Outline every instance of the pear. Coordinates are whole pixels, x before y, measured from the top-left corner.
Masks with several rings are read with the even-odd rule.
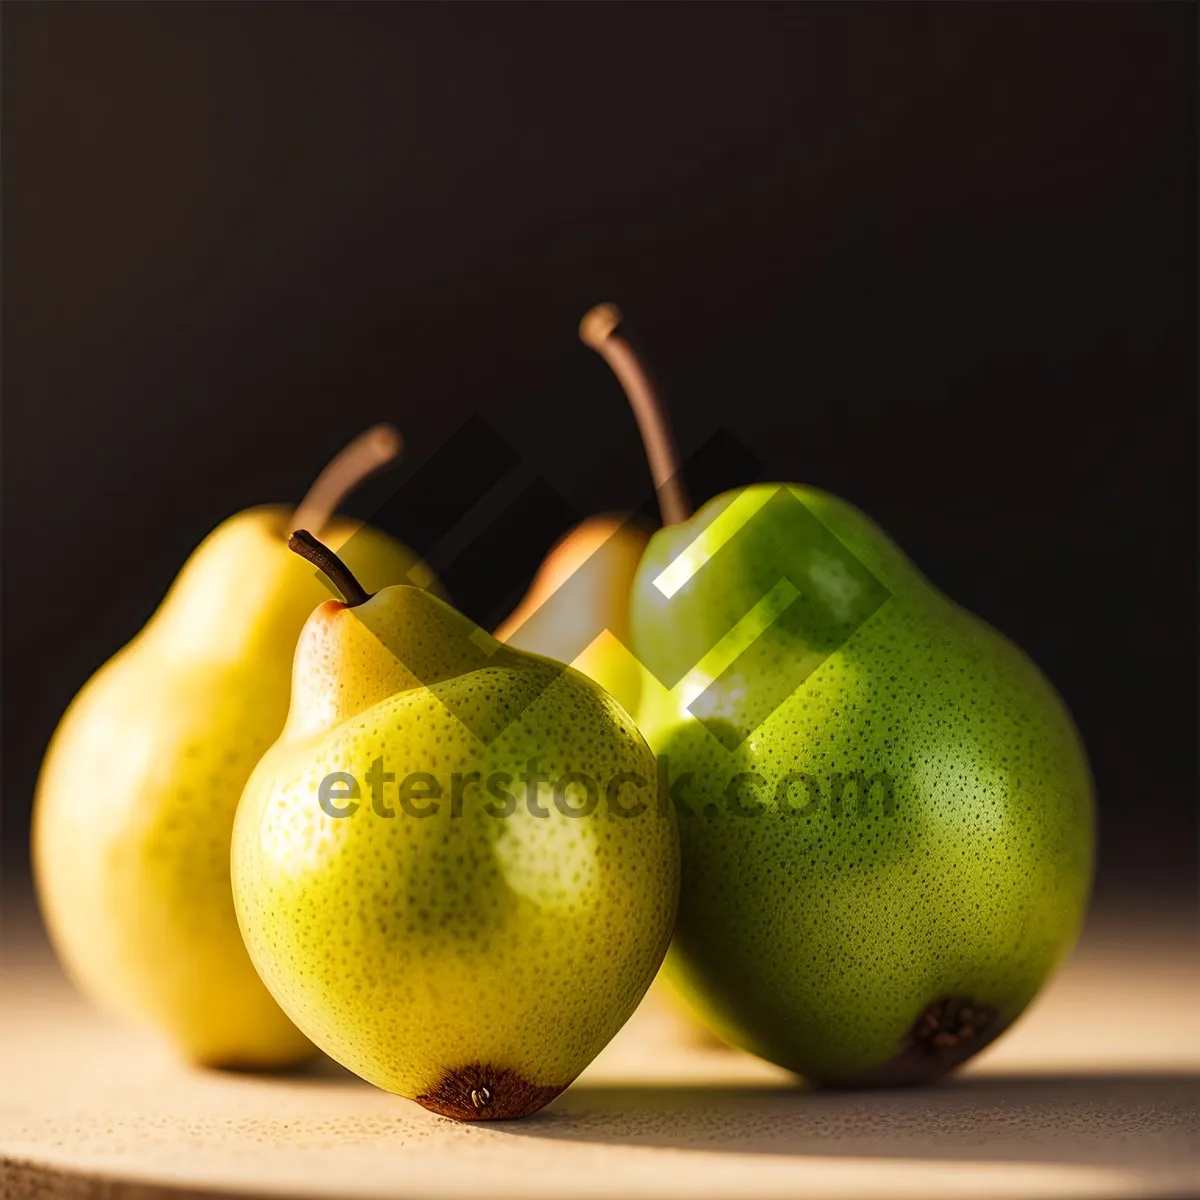
[[[638,723],[661,759],[679,814],[683,874],[679,916],[667,972],[719,1036],[820,1084],[852,1086],[921,1083],[956,1067],[1010,1027],[1071,948],[1083,922],[1094,866],[1093,784],[1080,738],[1061,699],[1032,663],[1000,634],[941,594],[869,518],[839,498],[795,484],[756,485],[717,496],[689,518],[672,445],[660,438],[650,454],[669,525],[651,539],[630,599],[633,647],[646,670]]]
[[[520,1117],[538,1110],[564,1089],[620,1028],[651,983],[669,943],[678,897],[678,838],[672,813],[659,803],[655,761],[629,715],[594,682],[570,667],[505,646],[427,591],[398,584],[369,596],[342,562],[302,530],[293,546],[331,575],[347,601],[327,600],[311,615],[297,647],[288,724],[249,779],[237,811],[232,844],[232,881],[238,918],[252,961],[280,1006],[316,1045],[362,1078],[446,1116],[465,1120]]]
[[[637,711],[641,686],[640,666],[629,650],[629,597],[634,577],[650,534],[641,522],[626,514],[601,514],[579,523],[552,547],[519,605],[494,632],[497,639],[514,647],[566,662],[598,683],[630,713]]]
[[[210,534],[187,561],[166,597],[141,632],[90,679],[68,709],[52,739],[42,767],[35,801],[33,849],[37,887],[52,940],[69,973],[84,992],[114,1011],[159,1029],[191,1061],[215,1066],[277,1067],[314,1052],[264,989],[245,951],[237,926],[229,881],[229,843],[236,804],[251,770],[285,725],[295,642],[310,612],[330,594],[321,577],[286,548],[292,513],[290,506],[262,506],[231,517]],[[352,443],[323,472],[300,509],[372,584],[426,570],[409,550],[380,531],[329,516],[344,492],[397,454],[400,439],[389,427],[376,427]]]

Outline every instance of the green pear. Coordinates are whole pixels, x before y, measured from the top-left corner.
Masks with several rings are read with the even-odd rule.
[[[688,520],[672,447],[652,444],[655,482],[677,520],[651,538],[630,598],[633,649],[645,668],[638,724],[661,759],[678,806],[683,870],[680,910],[667,973],[718,1035],[818,1083],[836,1085],[904,1084],[928,1080],[960,1064],[1012,1024],[1075,942],[1084,916],[1095,859],[1092,784],[1079,736],[1063,703],[1032,663],[1000,634],[938,592],[878,527],[842,499],[796,485],[757,485],[718,496]]]
[[[90,679],[65,713],[45,756],[34,805],[34,863],[39,894],[51,937],[65,966],[83,991],[107,1007],[162,1031],[191,1061],[220,1066],[269,1067],[291,1063],[314,1052],[262,986],[247,956],[237,927],[229,881],[229,845],[236,803],[255,763],[278,735],[286,719],[294,645],[308,615],[330,593],[318,575],[286,548],[292,513],[290,506],[264,506],[240,513],[216,528],[189,558],[163,602],[140,633]],[[372,583],[427,570],[406,547],[379,531],[328,516],[344,490],[397,454],[399,439],[389,427],[376,427],[346,448],[321,475],[301,509]]]
[[[254,770],[238,807],[232,846],[232,879],[238,917],[253,963],[281,1007],[317,1046],[368,1081],[459,1120],[518,1117],[535,1112],[565,1088],[621,1027],[655,976],[670,939],[678,896],[678,838],[672,813],[659,802],[655,761],[629,715],[593,681],[571,668],[503,645],[447,605],[420,589],[393,585],[370,597],[334,555],[301,530],[293,544],[335,580],[348,602],[327,601],[311,615],[296,651],[291,706],[285,730]]]

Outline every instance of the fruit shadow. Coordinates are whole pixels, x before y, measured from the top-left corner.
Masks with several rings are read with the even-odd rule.
[[[713,1152],[931,1160],[988,1161],[1154,1167],[1197,1162],[1200,1156],[1197,1134],[1198,1073],[1144,1073],[993,1075],[952,1079],[928,1087],[861,1091],[819,1091],[803,1087],[671,1086],[575,1086],[542,1112],[521,1122],[505,1122],[502,1127],[515,1135],[568,1141],[610,1143]]]
[[[331,1084],[341,1084],[366,1088],[371,1086],[353,1072],[322,1053],[311,1059],[297,1064],[273,1068],[264,1068],[259,1066],[245,1067],[234,1064],[225,1065],[213,1068],[217,1073],[235,1078],[243,1078],[264,1082],[276,1081],[290,1085],[306,1085],[321,1086]]]

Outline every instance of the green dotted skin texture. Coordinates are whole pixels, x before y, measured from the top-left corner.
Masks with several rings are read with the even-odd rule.
[[[702,1018],[724,1038],[819,1083],[848,1084],[882,1079],[927,1007],[949,997],[994,1010],[988,1030],[954,1052],[950,1066],[986,1043],[1019,1015],[1079,935],[1092,875],[1094,840],[1091,779],[1079,739],[1060,698],[1027,658],[996,632],[937,592],[869,519],[846,503],[814,490],[784,485],[867,572],[816,569],[817,558],[787,540],[798,525],[786,520],[729,539],[730,554],[669,601],[653,584],[659,574],[733,499],[720,496],[689,522],[654,537],[634,587],[634,647],[644,654],[688,624],[704,629],[700,644],[753,604],[766,580],[786,573],[802,595],[818,595],[835,575],[838,591],[823,611],[848,611],[864,587],[884,589],[861,608],[870,615],[731,753],[720,735],[743,724],[750,698],[772,672],[778,681],[806,651],[801,623],[759,646],[753,674],[731,671],[704,703],[705,725],[682,709],[648,715],[643,728],[674,780],[690,772],[694,780],[678,792],[692,815],[679,815],[683,870],[678,924],[668,963],[671,976]],[[876,777],[863,806],[853,776]],[[827,652],[828,626],[818,624],[814,643]]]
[[[315,613],[298,649],[289,729],[256,769],[240,802],[233,839],[233,881],[239,919],[250,954],[268,988],[295,1024],[332,1057],[379,1087],[416,1099],[434,1092],[450,1078],[483,1080],[496,1093],[510,1080],[550,1095],[570,1083],[626,1021],[658,970],[670,939],[679,891],[678,841],[673,813],[658,804],[654,758],[630,718],[604,691],[573,669],[490,643],[495,662],[427,686],[410,681],[404,649],[455,659],[445,623],[466,619],[414,589],[391,587],[353,611],[331,601]],[[555,805],[553,784],[571,772],[584,772],[598,782],[597,806],[589,815],[567,816]],[[360,785],[359,807],[351,816],[331,817],[319,805],[320,782],[330,772],[350,773]],[[437,813],[418,817],[402,811],[398,786],[420,772],[442,789]],[[531,815],[522,776],[531,758],[549,779],[534,797],[547,816]],[[624,772],[641,778],[616,792],[618,805],[641,815],[622,815],[606,801],[606,786]],[[378,814],[366,779],[376,758],[396,780],[380,785]],[[582,783],[563,788],[562,803],[574,810],[588,803]],[[487,790],[495,773],[508,774],[511,802]],[[414,786],[413,809],[431,804],[425,780]],[[485,746],[470,729],[500,730]],[[453,775],[465,780],[454,800]]]

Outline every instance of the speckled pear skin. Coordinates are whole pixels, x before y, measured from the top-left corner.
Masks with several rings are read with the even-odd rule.
[[[658,970],[671,936],[679,888],[678,840],[673,814],[658,803],[654,758],[630,717],[597,685],[571,668],[502,646],[454,610],[416,589],[392,586],[353,609],[332,600],[313,613],[297,649],[289,724],[248,781],[235,822],[232,862],[237,913],[252,960],[281,1007],[319,1047],[366,1080],[460,1120],[523,1116],[543,1106],[570,1083],[626,1021]],[[563,816],[545,783],[539,791],[547,816],[531,815],[521,775],[532,758],[551,781],[581,771],[599,781],[599,803],[591,815]],[[358,809],[346,817],[328,816],[319,803],[320,781],[331,772],[347,772],[359,783]],[[442,788],[436,814],[413,815],[431,804],[427,780],[406,813],[398,799],[402,781],[423,772]],[[643,813],[623,817],[606,802],[605,786],[624,772],[642,778],[617,792],[619,805]],[[367,778],[376,759],[396,779],[378,785],[379,812]],[[499,772],[510,776],[511,804],[486,786]],[[584,804],[581,788],[564,793],[569,808]],[[471,730],[489,730],[486,746]],[[488,650],[480,668],[475,645]]]
[[[650,656],[675,631],[701,648],[757,599],[764,582],[783,574],[819,603],[807,644],[802,619],[764,639],[752,674],[732,671],[703,706],[706,728],[685,707],[725,666],[695,672],[669,692],[653,681],[638,720],[674,780],[691,771],[695,780],[679,792],[692,815],[679,814],[684,884],[667,973],[697,1012],[721,1037],[823,1085],[914,1084],[953,1068],[1013,1023],[1078,937],[1094,868],[1092,781],[1077,733],[1061,700],[1029,660],[999,634],[937,592],[869,518],[841,500],[812,489],[784,485],[860,563],[867,575],[815,566],[821,558],[771,528],[743,540],[726,522],[738,493],[716,498],[688,523],[663,530],[652,540],[635,584],[631,618],[635,647]],[[731,753],[720,737],[742,725],[755,693],[816,647],[823,653],[838,637],[820,612],[845,614],[857,605],[866,619]],[[652,582],[706,527],[711,549],[728,546],[720,571],[701,573],[669,602]],[[740,498],[757,502],[778,492],[778,485],[761,485]],[[849,777],[874,779],[864,805]],[[726,790],[739,771],[756,775],[735,785],[732,801]],[[757,816],[733,811],[760,805]]]
[[[238,798],[256,762],[278,736],[286,719],[295,642],[309,614],[330,594],[317,571],[287,549],[289,507],[267,506],[237,514],[218,527],[191,556],[158,610],[136,638],[98,671],[75,698],[55,734],[42,767],[34,808],[34,863],[39,896],[54,945],[77,985],[107,1008],[160,1030],[193,1062],[219,1066],[276,1067],[308,1057],[314,1049],[278,1008],[254,971],[238,930],[229,883],[229,842]],[[325,534],[369,584],[379,587],[415,566],[415,556],[393,538],[355,522],[334,521]]]

